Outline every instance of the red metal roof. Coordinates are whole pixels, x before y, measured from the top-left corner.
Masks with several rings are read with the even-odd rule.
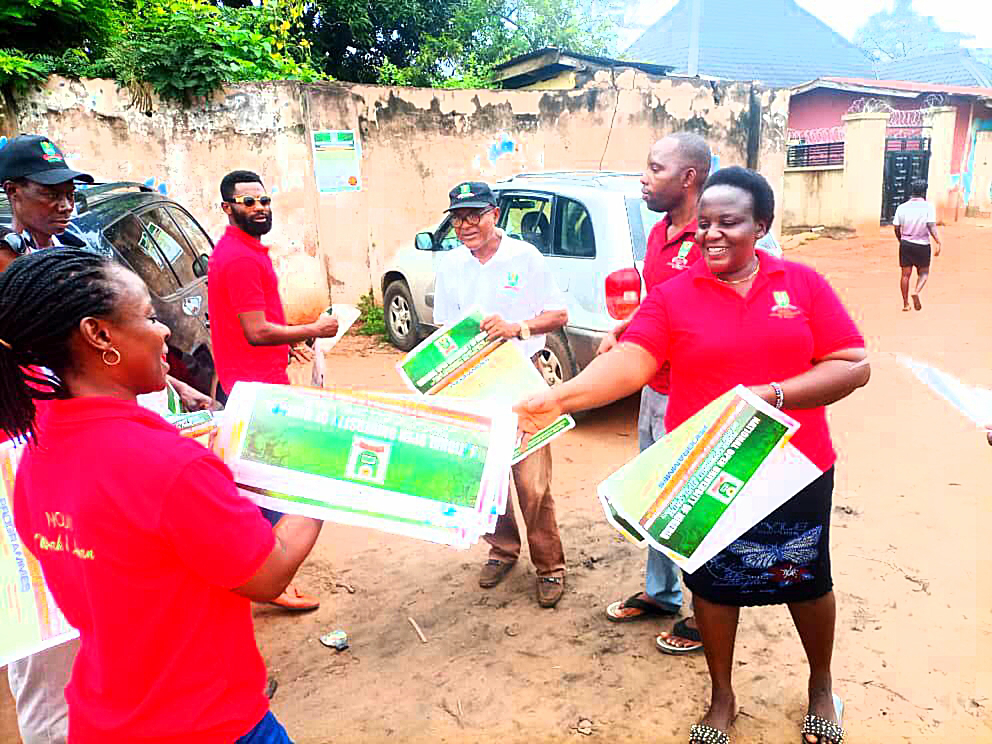
[[[901,90],[922,93],[941,93],[945,94],[987,98],[992,98],[992,88],[987,88],[931,84],[908,81],[898,81],[835,77],[822,77],[819,81],[892,90]]]

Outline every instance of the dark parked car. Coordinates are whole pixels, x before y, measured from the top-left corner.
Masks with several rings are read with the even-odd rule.
[[[97,185],[78,189],[76,193],[76,211],[62,242],[101,252],[128,266],[141,276],[149,288],[158,316],[173,331],[168,343],[171,374],[209,395],[214,379],[214,365],[210,342],[207,294],[207,262],[213,248],[212,240],[186,209],[168,197],[139,184],[122,182]],[[9,225],[11,217],[9,204],[5,196],[0,192],[0,224]]]

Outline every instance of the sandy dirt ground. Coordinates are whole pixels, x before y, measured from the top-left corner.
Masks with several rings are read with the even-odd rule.
[[[595,496],[595,485],[636,453],[636,402],[631,399],[593,413],[554,446],[554,490],[568,561],[567,593],[555,610],[541,610],[535,602],[535,575],[525,556],[503,584],[489,591],[477,587],[477,572],[487,553],[483,543],[466,552],[360,529],[328,524],[299,577],[300,586],[323,597],[317,612],[294,617],[260,606],[255,612],[259,646],[280,685],[272,706],[297,742],[548,742],[589,740],[683,742],[708,701],[709,683],[703,656],[669,657],[655,651],[654,635],[672,624],[649,621],[620,625],[606,621],[604,606],[642,587],[645,555],[622,540],[606,523]],[[788,254],[827,275],[869,338],[873,372],[870,386],[831,408],[831,426],[840,455],[834,504],[832,556],[839,610],[834,670],[836,691],[846,700],[845,720],[850,742],[992,741],[992,580],[988,478],[992,475],[992,450],[975,427],[913,378],[895,359],[905,353],[943,368],[970,382],[992,387],[992,226],[945,227],[945,254],[935,261],[922,312],[901,312],[895,242],[886,231],[876,239],[815,240]],[[730,734],[737,744],[796,742],[805,707],[805,659],[785,607],[744,609],[738,636],[735,677],[740,714]],[[348,338],[329,356],[331,378],[339,385],[400,390],[393,368],[399,354],[366,338]],[[319,645],[318,635],[337,628],[347,630],[353,646],[341,654]],[[0,705],[0,741],[14,741],[10,705]],[[409,622],[413,617],[428,639],[422,643]]]

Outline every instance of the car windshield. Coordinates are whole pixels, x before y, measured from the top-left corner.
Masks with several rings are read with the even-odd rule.
[[[654,212],[648,209],[643,199],[629,196],[626,200],[626,205],[634,256],[635,261],[643,261],[646,253],[647,243],[647,237],[656,223],[662,219],[664,213]]]

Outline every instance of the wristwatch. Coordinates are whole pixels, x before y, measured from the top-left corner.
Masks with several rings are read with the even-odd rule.
[[[517,336],[522,340],[528,340],[531,336],[531,331],[525,321],[519,321],[520,330]]]

